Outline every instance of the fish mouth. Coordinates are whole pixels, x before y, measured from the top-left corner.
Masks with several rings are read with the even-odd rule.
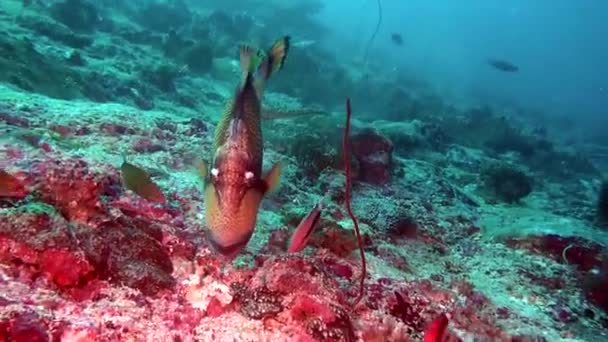
[[[253,234],[253,228],[250,234],[244,237],[243,240],[229,245],[225,245],[221,244],[215,239],[211,237],[209,238],[209,242],[212,248],[216,251],[229,259],[233,259],[247,244]]]
[[[252,236],[256,225],[258,209],[263,196],[260,192],[254,189],[250,189],[246,191],[238,205],[234,207],[234,203],[224,202],[217,192],[213,184],[209,184],[205,192],[206,219],[208,235],[208,239],[213,248],[223,255],[228,256],[234,256],[248,243]]]

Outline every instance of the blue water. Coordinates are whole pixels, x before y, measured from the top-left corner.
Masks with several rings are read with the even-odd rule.
[[[608,48],[605,42],[608,35],[608,2],[591,0],[571,1],[564,0],[512,1],[489,0],[443,1],[414,0],[410,1],[379,0],[382,7],[382,24],[370,51],[370,58],[382,63],[388,68],[396,67],[434,84],[447,94],[471,103],[500,103],[539,111],[550,116],[569,116],[587,123],[608,118]],[[377,2],[373,0],[355,1],[332,1],[327,4],[321,16],[334,33],[331,37],[335,44],[345,47],[338,52],[345,60],[362,55],[368,39],[373,33],[377,19]],[[504,74],[485,65],[486,58],[506,59],[519,67],[520,71],[514,74]],[[403,47],[395,47],[388,38],[392,32],[402,33],[404,40]]]

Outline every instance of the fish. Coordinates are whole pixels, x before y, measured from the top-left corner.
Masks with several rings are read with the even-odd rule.
[[[24,186],[20,180],[16,177],[5,171],[0,169],[0,198],[22,198],[26,196],[27,192]]]
[[[291,46],[301,48],[306,48],[313,45],[317,43],[315,40],[302,40],[291,44]]]
[[[124,187],[132,191],[144,199],[164,205],[166,204],[166,198],[158,186],[158,185],[153,182],[147,172],[139,167],[132,164],[124,160],[121,166],[121,180]]]
[[[210,165],[202,160],[198,171],[203,180],[206,228],[206,235],[212,248],[228,259],[232,259],[247,245],[255,229],[259,207],[264,197],[278,188],[281,169],[280,163],[275,163],[269,171],[262,175],[263,157],[263,144],[261,124],[261,105],[263,92],[266,81],[276,72],[282,69],[289,49],[290,36],[284,36],[276,41],[266,52],[244,45],[240,47],[241,81],[227,105],[216,128]]]
[[[503,60],[493,59],[489,59],[488,61],[489,65],[490,65],[499,70],[507,72],[518,72],[519,68],[515,65],[510,62]]]
[[[395,45],[402,46],[403,44],[403,38],[401,34],[397,33],[392,33],[391,36],[391,40]]]
[[[448,328],[449,322],[449,314],[441,313],[438,317],[433,320],[426,329],[424,335],[424,342],[462,342],[462,339],[460,338]]]
[[[297,253],[301,251],[306,245],[320,218],[321,211],[323,207],[322,201],[315,205],[311,211],[301,221],[291,237],[288,249],[288,253]]]

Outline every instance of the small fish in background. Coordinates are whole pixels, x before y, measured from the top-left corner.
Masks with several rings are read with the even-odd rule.
[[[165,197],[158,186],[153,182],[146,171],[124,160],[121,166],[121,179],[124,187],[132,191],[141,197],[151,201],[165,205],[166,201]]]
[[[495,69],[500,70],[506,72],[515,72],[519,71],[519,68],[515,65],[510,62],[503,60],[493,59],[489,59],[487,63],[495,68]]]
[[[304,249],[314,229],[319,221],[320,217],[321,211],[323,207],[322,201],[321,201],[315,205],[308,215],[303,218],[294,232],[291,238],[288,249],[288,253],[295,253],[299,252]]]
[[[0,169],[0,198],[21,198],[26,196],[27,192],[24,186],[20,180],[16,177],[5,171]]]
[[[391,40],[394,44],[398,46],[402,46],[404,42],[403,39],[402,35],[398,33],[392,33],[391,36]]]
[[[315,40],[300,40],[302,41],[298,41],[291,43],[291,46],[299,48],[305,48],[313,45],[317,43]]]

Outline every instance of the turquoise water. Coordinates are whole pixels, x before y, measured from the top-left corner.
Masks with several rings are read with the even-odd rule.
[[[608,53],[605,47],[607,4],[596,1],[462,1],[449,4],[437,1],[226,1],[2,0],[0,10],[0,341],[607,341],[608,279],[606,256],[608,217],[606,82]]]

